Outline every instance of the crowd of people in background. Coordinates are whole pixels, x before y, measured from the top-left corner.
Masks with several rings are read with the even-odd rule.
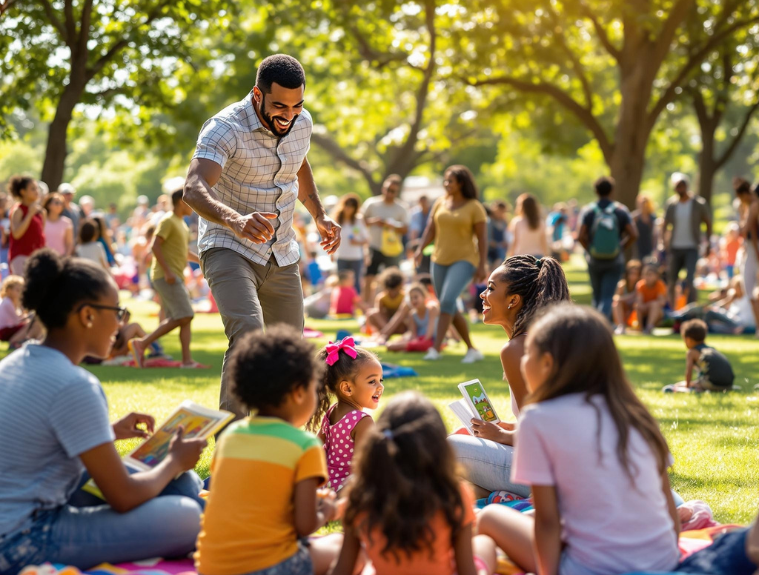
[[[343,230],[343,240],[336,253],[328,257],[319,245],[320,238],[308,214],[296,212],[293,225],[301,256],[300,266],[307,317],[360,318],[365,336],[396,350],[420,351],[428,361],[437,359],[448,344],[462,342],[467,346],[466,363],[483,359],[470,335],[468,324],[479,319],[486,276],[511,255],[529,255],[567,261],[573,253],[583,252],[587,263],[593,306],[612,322],[618,333],[651,332],[658,327],[678,328],[681,323],[693,318],[704,319],[710,331],[720,333],[755,333],[759,307],[757,297],[759,194],[745,178],[735,178],[733,211],[721,234],[714,234],[710,206],[691,192],[688,176],[676,172],[671,179],[673,195],[659,211],[650,196],[641,193],[632,212],[614,199],[614,180],[603,176],[593,186],[598,199],[584,207],[572,199],[545,208],[533,194],[519,194],[513,208],[505,198],[483,203],[472,173],[464,166],[450,166],[443,174],[444,194],[436,199],[422,194],[412,206],[402,201],[403,180],[394,174],[384,180],[381,195],[363,201],[357,194],[346,194],[326,206]],[[0,272],[3,278],[23,276],[26,258],[45,245],[62,256],[74,255],[93,261],[113,275],[119,287],[138,297],[156,297],[167,290],[163,267],[153,261],[156,244],[165,240],[155,234],[165,216],[175,212],[171,194],[161,194],[153,204],[143,195],[124,219],[118,205],[97,206],[91,196],[78,197],[76,189],[66,182],[53,192],[32,177],[16,176],[8,184],[8,195],[0,195]],[[185,363],[193,365],[187,329],[190,301],[213,312],[215,303],[194,255],[199,217],[188,208],[180,216],[188,228],[189,261],[175,262],[171,279],[180,282],[190,297],[175,314],[184,316],[163,324],[154,336],[142,334],[135,344],[139,352],[148,350],[163,333],[179,326]],[[25,316],[20,307],[16,317],[0,317],[0,338],[14,346],[39,335],[36,330],[21,329]],[[712,289],[708,302],[697,302],[697,289]],[[401,340],[389,342],[393,335],[402,335]],[[165,304],[159,317],[165,323]]]

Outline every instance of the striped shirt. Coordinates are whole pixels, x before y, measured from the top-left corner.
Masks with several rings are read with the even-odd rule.
[[[226,248],[234,250],[254,262],[265,266],[273,254],[279,266],[294,264],[299,260],[299,250],[292,225],[295,206],[298,195],[298,183],[297,174],[309,150],[313,123],[310,115],[304,108],[288,134],[280,139],[263,126],[254,109],[251,91],[246,98],[227,107],[205,123],[200,133],[194,157],[212,160],[222,167],[221,177],[213,189],[223,204],[244,215],[254,212],[274,212],[279,217],[271,222],[275,230],[274,238],[263,244],[256,244],[247,239],[238,238],[230,229],[200,218],[198,228],[198,251],[202,253],[213,248]]]
[[[293,495],[296,483],[316,477],[322,485],[328,476],[323,448],[318,438],[277,418],[257,416],[238,421],[230,425],[220,437],[211,470],[213,478],[202,523],[195,557],[197,571],[206,575],[236,575],[262,570],[278,564],[294,555],[298,549],[298,538],[294,523]]]
[[[0,362],[0,440],[0,460],[4,469],[0,474],[0,536],[30,526],[35,511],[59,508],[68,501],[80,481],[84,468],[78,456],[86,451],[115,439],[109,419],[106,398],[99,381],[94,375],[75,365],[59,351],[39,345],[30,344],[10,355]]]

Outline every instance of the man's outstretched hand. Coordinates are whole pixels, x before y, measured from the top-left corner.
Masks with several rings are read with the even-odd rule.
[[[322,240],[321,243],[321,247],[330,255],[334,254],[338,248],[341,242],[341,227],[333,220],[327,216],[322,216],[315,221]]]

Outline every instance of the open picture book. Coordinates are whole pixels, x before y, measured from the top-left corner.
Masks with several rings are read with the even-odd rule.
[[[180,426],[184,428],[184,439],[191,439],[199,438],[206,439],[222,428],[235,417],[228,411],[210,409],[185,399],[166,420],[151,436],[145,439],[133,450],[122,458],[125,465],[129,470],[135,472],[149,470],[155,467],[167,456],[171,441]],[[97,496],[103,498],[102,494],[91,479],[82,489]]]
[[[492,404],[482,384],[477,378],[457,385],[463,397],[448,406],[460,420],[463,425],[471,432],[472,428],[471,419],[479,419],[491,423],[499,423],[500,421]]]

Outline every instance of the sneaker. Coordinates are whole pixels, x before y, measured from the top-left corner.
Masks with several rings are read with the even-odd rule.
[[[472,348],[467,351],[466,354],[462,360],[462,363],[467,364],[475,363],[475,362],[484,360],[484,355],[479,350]]]
[[[427,361],[434,361],[439,359],[440,358],[440,354],[434,347],[429,349],[423,359]]]

